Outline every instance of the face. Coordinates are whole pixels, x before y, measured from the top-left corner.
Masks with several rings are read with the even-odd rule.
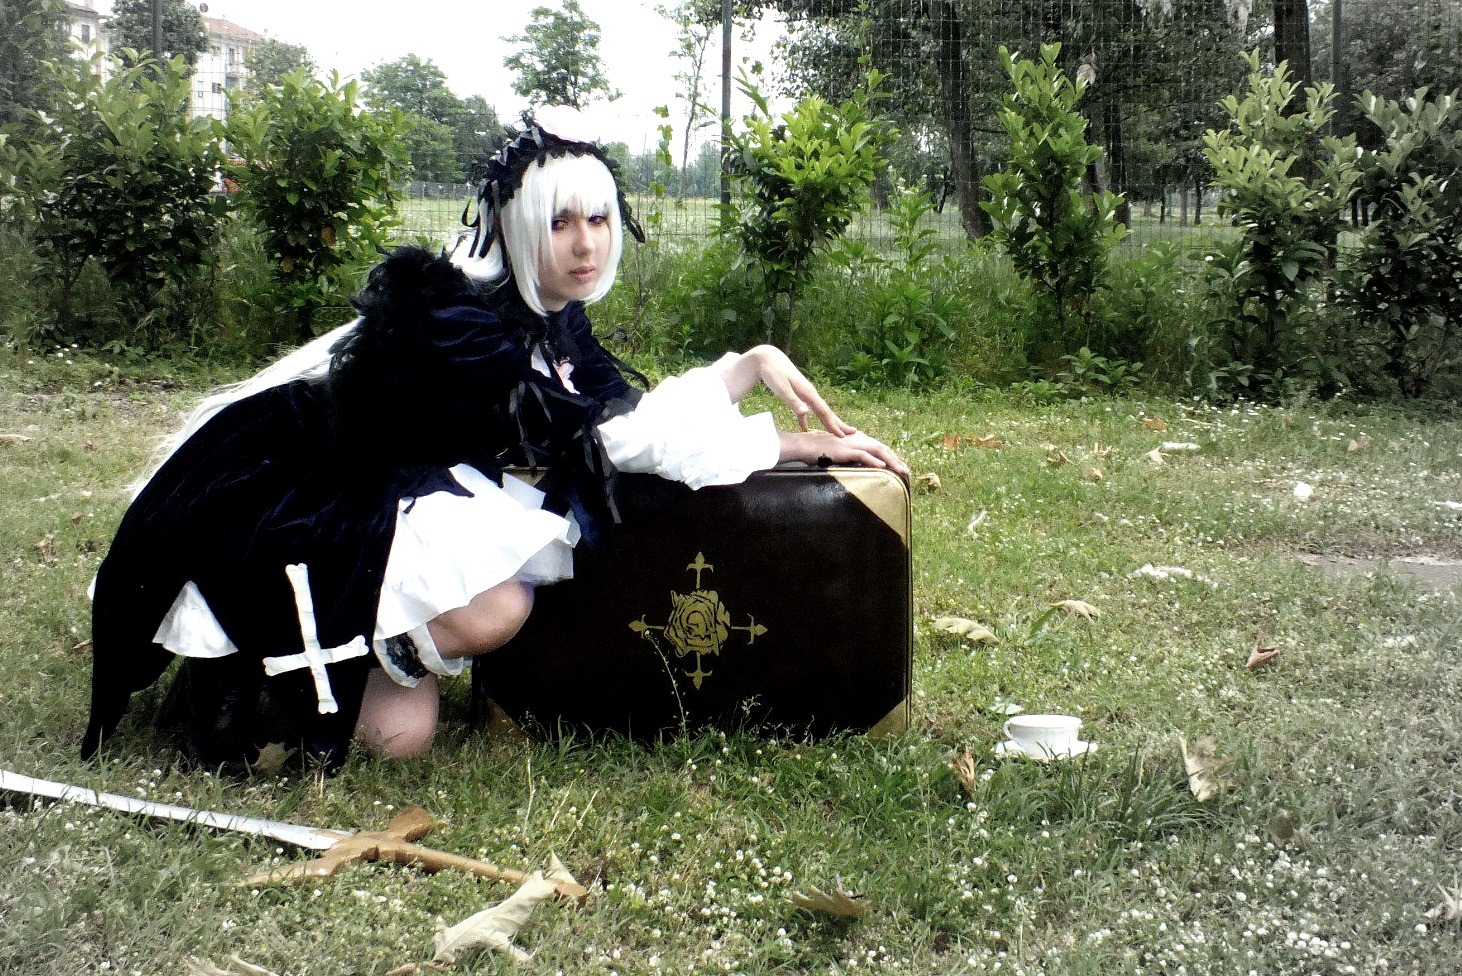
[[[572,301],[583,300],[592,294],[599,282],[610,253],[611,233],[609,218],[605,215],[585,215],[564,210],[552,220],[550,240],[551,260],[539,269],[539,298],[547,311],[557,311]]]

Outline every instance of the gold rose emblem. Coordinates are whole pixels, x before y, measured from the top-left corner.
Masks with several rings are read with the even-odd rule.
[[[677,657],[684,658],[688,653],[719,655],[723,644],[729,636],[730,614],[715,591],[698,590],[688,594],[672,593],[672,612],[664,628],[664,633],[674,649]]]
[[[671,591],[672,610],[665,625],[649,625],[643,617],[629,624],[631,629],[654,643],[653,631],[661,631],[665,636],[679,660],[695,654],[695,670],[685,672],[697,690],[711,673],[703,670],[702,661],[706,655],[720,655],[732,631],[745,631],[748,645],[754,643],[756,637],[766,633],[766,629],[749,614],[747,626],[732,626],[730,613],[715,590],[701,589],[701,575],[703,571],[714,571],[714,566],[705,562],[704,554],[698,553],[694,562],[685,568],[696,573],[696,588],[688,595]]]

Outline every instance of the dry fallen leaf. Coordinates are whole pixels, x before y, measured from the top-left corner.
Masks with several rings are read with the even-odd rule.
[[[802,909],[845,918],[858,918],[873,911],[873,906],[864,895],[849,893],[843,890],[840,879],[830,894],[816,887],[809,887],[809,893],[793,892],[789,899],[794,906]]]
[[[929,492],[939,491],[942,487],[942,483],[938,475],[933,472],[928,472],[919,476],[917,480],[922,491]]]
[[[1114,449],[1109,446],[1105,447],[1098,442],[1094,442],[1092,454],[1094,458],[1101,459],[1106,457],[1111,454]]]
[[[1166,456],[1159,447],[1154,449],[1146,453],[1144,457],[1155,464],[1161,465],[1166,463]]]
[[[1068,458],[1066,454],[1058,449],[1054,451],[1051,455],[1047,457],[1045,463],[1052,468],[1060,467],[1068,463]]]
[[[1266,826],[1269,835],[1282,846],[1287,846],[1296,841],[1300,836],[1300,831],[1292,816],[1287,810],[1277,809],[1269,817]]]
[[[270,775],[278,773],[285,765],[296,750],[292,748],[286,748],[283,742],[271,742],[261,748],[256,759],[251,765],[251,769],[255,772]]]
[[[1066,599],[1053,604],[1053,608],[1059,608],[1072,615],[1090,619],[1100,618],[1100,611],[1094,606],[1084,601],[1071,599]]]
[[[55,563],[57,558],[57,550],[56,539],[54,535],[48,534],[36,543],[34,547],[39,552],[41,560],[48,564]]]
[[[938,631],[955,634],[966,640],[977,643],[999,643],[999,639],[992,631],[975,621],[960,617],[938,617],[931,622],[931,627]]]
[[[949,765],[959,783],[968,794],[973,795],[976,791],[978,773],[971,749],[966,745]]]
[[[1101,470],[1094,466],[1089,466],[1086,470],[1085,475],[1086,479],[1093,482],[1101,482],[1104,476]]]
[[[79,654],[91,652],[93,644],[92,638],[87,638],[78,642],[71,647],[71,652]]]
[[[1150,430],[1157,431],[1165,431],[1169,429],[1168,424],[1160,419],[1151,417],[1145,417],[1142,421],[1144,427]]]
[[[1246,667],[1251,669],[1259,666],[1271,660],[1281,653],[1283,649],[1279,644],[1269,645],[1264,644],[1265,635],[1262,631],[1256,639],[1255,645],[1246,663]]]
[[[1356,438],[1349,441],[1347,447],[1348,453],[1354,453],[1366,450],[1370,445],[1371,439],[1367,434],[1363,433]]]
[[[1227,785],[1220,774],[1227,761],[1219,757],[1215,740],[1207,736],[1196,739],[1190,746],[1186,738],[1179,736],[1180,748],[1191,791],[1199,802],[1205,802],[1223,790]]]
[[[526,879],[513,896],[437,933],[433,940],[434,956],[432,962],[453,964],[461,954],[472,949],[485,947],[505,953],[516,962],[528,961],[532,956],[511,942],[513,938],[527,921],[538,904],[554,896],[556,885],[540,872],[535,872]]]
[[[79,512],[75,512],[69,517],[74,524],[80,524],[90,518],[89,513]]]
[[[1445,921],[1456,921],[1462,918],[1462,887],[1448,888],[1438,885],[1444,901],[1424,914],[1426,918]]]
[[[210,962],[191,959],[187,962],[188,976],[278,976],[270,970],[243,961],[236,955],[231,955],[228,960],[231,965],[236,968],[223,969]]]
[[[958,449],[961,441],[961,435],[954,433],[945,433],[941,439],[941,445],[944,450],[953,451]]]
[[[32,438],[25,435],[13,433],[0,433],[0,444],[22,444],[30,442]]]
[[[432,962],[410,963],[388,971],[384,976],[414,976],[422,972],[448,972],[452,967]]]
[[[988,449],[1000,449],[1004,447],[1005,443],[1002,437],[992,434],[988,434],[980,437],[968,438],[966,439],[976,447]]]

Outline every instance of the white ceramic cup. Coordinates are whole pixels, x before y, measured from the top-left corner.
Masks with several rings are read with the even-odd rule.
[[[1079,717],[1055,714],[1021,714],[1011,717],[1004,725],[1005,733],[1024,753],[1037,756],[1056,756],[1068,754],[1078,746],[1082,721]]]

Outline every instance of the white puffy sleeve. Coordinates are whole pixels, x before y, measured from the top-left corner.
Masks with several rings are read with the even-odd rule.
[[[665,380],[644,395],[635,410],[607,421],[597,429],[608,457],[618,470],[634,473],[651,473],[698,488],[710,485],[741,483],[752,472],[774,466],[779,461],[780,447],[777,429],[770,413],[743,416],[731,399],[721,374],[741,357],[730,352],[717,362]]]

